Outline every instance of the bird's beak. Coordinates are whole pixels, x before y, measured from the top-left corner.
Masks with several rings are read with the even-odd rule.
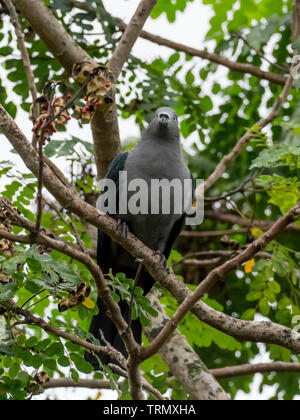
[[[160,114],[159,119],[160,126],[166,128],[168,125],[169,120],[169,116],[166,114]]]

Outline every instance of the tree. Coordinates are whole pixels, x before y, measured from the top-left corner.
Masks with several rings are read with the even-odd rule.
[[[206,37],[216,45],[213,52],[188,47],[143,30],[145,20],[165,14],[171,23],[184,11],[189,1],[142,0],[130,22],[126,24],[106,11],[101,0],[87,2],[68,0],[2,0],[0,50],[7,76],[33,123],[33,138],[29,141],[15,122],[17,107],[5,90],[6,80],[1,80],[0,128],[30,172],[22,173],[6,160],[2,160],[0,176],[6,180],[0,203],[1,272],[0,280],[0,399],[28,399],[50,387],[73,386],[116,389],[121,399],[163,398],[168,389],[172,399],[233,399],[239,390],[249,392],[254,373],[263,372],[261,385],[274,385],[274,398],[293,399],[299,391],[298,383],[300,343],[297,323],[300,319],[299,244],[300,185],[298,175],[300,165],[297,60],[300,30],[300,0],[268,0],[240,2],[202,0],[215,11]],[[113,219],[96,211],[97,180],[101,179],[113,157],[123,149],[132,147],[135,141],[121,146],[117,120],[134,115],[141,131],[160,105],[171,106],[178,112],[183,139],[196,132],[202,144],[193,143],[193,152],[184,151],[194,178],[205,179],[205,220],[201,226],[184,230],[165,269],[156,255],[131,234],[125,239]],[[144,298],[136,289],[133,316],[141,318],[145,334],[143,346],[137,345],[117,305],[119,295],[130,300],[134,281],[123,274],[102,273],[96,263],[93,236],[95,228],[101,229],[142,262],[157,282],[156,292]],[[128,351],[128,361],[108,344],[102,347],[87,331],[91,317],[95,314],[97,293],[103,298]],[[171,49],[168,61],[158,58],[145,64],[130,53],[138,36]],[[71,113],[80,124],[90,123],[93,136],[93,145],[78,137],[58,141],[67,131]],[[96,373],[84,359],[85,349],[106,352],[117,362]],[[66,176],[50,158],[62,156],[70,163],[70,176]],[[261,343],[271,362],[256,365],[250,363],[261,350]],[[227,68],[226,84],[218,83],[219,67]],[[21,54],[17,56],[9,44],[16,36]],[[87,41],[100,25],[102,30]],[[80,378],[81,373],[90,374],[90,379]]]

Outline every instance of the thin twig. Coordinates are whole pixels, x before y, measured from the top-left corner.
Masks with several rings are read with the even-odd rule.
[[[17,13],[13,3],[11,0],[3,0],[9,12],[11,19],[11,21],[15,29],[15,34],[16,32],[18,46],[21,52],[23,63],[24,69],[27,77],[29,90],[31,94],[32,98],[32,102],[36,101],[38,95],[36,86],[34,80],[34,75],[32,70],[29,56],[24,40],[22,32],[20,23],[19,22]],[[35,111],[35,116],[34,114],[35,120],[38,116],[38,109],[36,106]]]
[[[249,129],[239,140],[234,147],[231,152],[223,157],[213,172],[206,180],[204,184],[204,189],[207,190],[219,180],[227,169],[229,165],[233,163],[237,157],[253,137],[254,133],[253,129]],[[294,63],[290,70],[289,76],[286,80],[285,84],[281,93],[278,97],[271,111],[266,118],[259,120],[254,126],[260,130],[265,127],[272,122],[278,117],[280,110],[285,101],[292,86],[293,82],[293,73]],[[198,187],[196,190],[196,195],[201,194],[201,189]]]
[[[45,119],[44,123],[42,125],[40,134],[37,138],[38,144],[39,167],[38,176],[37,201],[37,209],[36,228],[35,232],[39,232],[41,223],[42,211],[42,196],[43,178],[44,158],[43,149],[45,138],[45,132],[46,128],[60,116],[80,95],[84,90],[90,81],[93,76],[91,74],[84,83],[72,97],[60,110],[58,114],[53,115],[52,103],[54,96],[54,90],[52,91],[51,96],[49,102],[49,117]]]
[[[165,399],[161,393],[143,378],[142,379],[142,384],[143,388],[149,392],[150,394],[154,396],[156,400],[165,400]],[[120,376],[128,379],[128,374],[125,370],[118,366],[112,363],[109,363],[109,366],[112,370],[114,372]]]
[[[6,302],[1,302],[1,305],[7,309],[7,310],[24,317],[24,322],[30,325],[35,325],[40,327],[45,331],[72,342],[73,343],[85,348],[96,353],[102,352],[108,355],[122,365],[126,367],[126,362],[123,356],[116,350],[112,351],[104,346],[98,346],[94,344],[88,342],[72,334],[62,330],[48,323],[44,319],[33,316],[28,310],[23,309],[18,306],[12,301]]]
[[[267,80],[273,83],[284,85],[286,81],[285,77],[279,74],[264,71],[257,67],[249,63],[244,63],[236,62],[217,54],[187,46],[148,32],[144,30],[140,33],[140,37],[162,46],[170,48],[179,52],[182,52],[192,57],[198,57],[215,63],[226,67],[235,72],[251,74],[261,79]],[[125,22],[118,18],[114,18],[117,22],[120,30],[124,31],[127,26]]]
[[[300,363],[273,362],[268,363],[248,364],[227,367],[210,370],[211,373],[218,379],[223,379],[236,377],[256,374],[257,373],[269,373],[273,372],[280,373],[300,373]]]
[[[69,224],[74,234],[76,239],[79,246],[82,251],[82,252],[87,253],[87,251],[81,238],[80,237],[75,225],[74,224],[71,219],[72,215],[69,211],[68,213],[69,219]]]
[[[283,66],[273,62],[269,59],[259,50],[249,43],[247,39],[240,33],[233,33],[232,35],[243,41],[249,48],[250,49],[254,50],[257,54],[259,56],[268,63],[275,68],[276,68],[281,71],[287,72],[289,71],[289,67],[290,66],[286,65]]]

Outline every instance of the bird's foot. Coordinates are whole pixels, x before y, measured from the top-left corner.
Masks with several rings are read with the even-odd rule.
[[[121,232],[124,239],[127,239],[127,237],[129,230],[127,223],[125,222],[120,219],[118,219],[117,223],[117,227],[118,231],[120,231]]]
[[[155,250],[154,253],[155,256],[159,256],[160,257],[160,261],[159,261],[165,270],[167,267],[167,260],[165,256],[164,256],[160,250]]]

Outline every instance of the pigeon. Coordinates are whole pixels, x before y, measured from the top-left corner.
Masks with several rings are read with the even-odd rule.
[[[181,148],[177,114],[172,108],[162,107],[157,110],[154,117],[137,145],[130,151],[117,155],[109,166],[104,180],[113,180],[116,187],[114,215],[112,211],[114,205],[107,211],[108,195],[101,194],[97,206],[101,211],[105,210],[118,221],[118,225],[126,237],[128,230],[160,256],[165,265],[174,243],[184,226],[186,217],[193,203],[194,189],[193,177],[184,162]],[[127,278],[135,279],[139,264],[135,258],[103,232],[98,231],[97,262],[105,275],[111,270],[112,274],[124,273]],[[127,358],[127,352],[114,324],[106,313],[107,309],[103,301],[99,297],[97,303],[99,310],[98,314],[93,317],[89,331],[104,346],[107,341]],[[143,289],[144,296],[154,287],[155,281],[143,266],[136,285]],[[110,357],[101,353],[96,356],[91,353],[85,353],[86,360],[92,364],[96,370],[100,368],[98,357],[104,365],[110,363]],[[175,186],[169,189],[169,194],[164,192],[154,198],[153,185],[163,180]],[[139,319],[130,320],[130,325],[134,338],[141,345],[142,327]],[[120,300],[119,305],[124,319],[129,322],[130,313],[128,301]],[[176,197],[176,182],[187,186],[182,188],[183,194]],[[129,188],[131,182],[140,184],[139,192]]]

